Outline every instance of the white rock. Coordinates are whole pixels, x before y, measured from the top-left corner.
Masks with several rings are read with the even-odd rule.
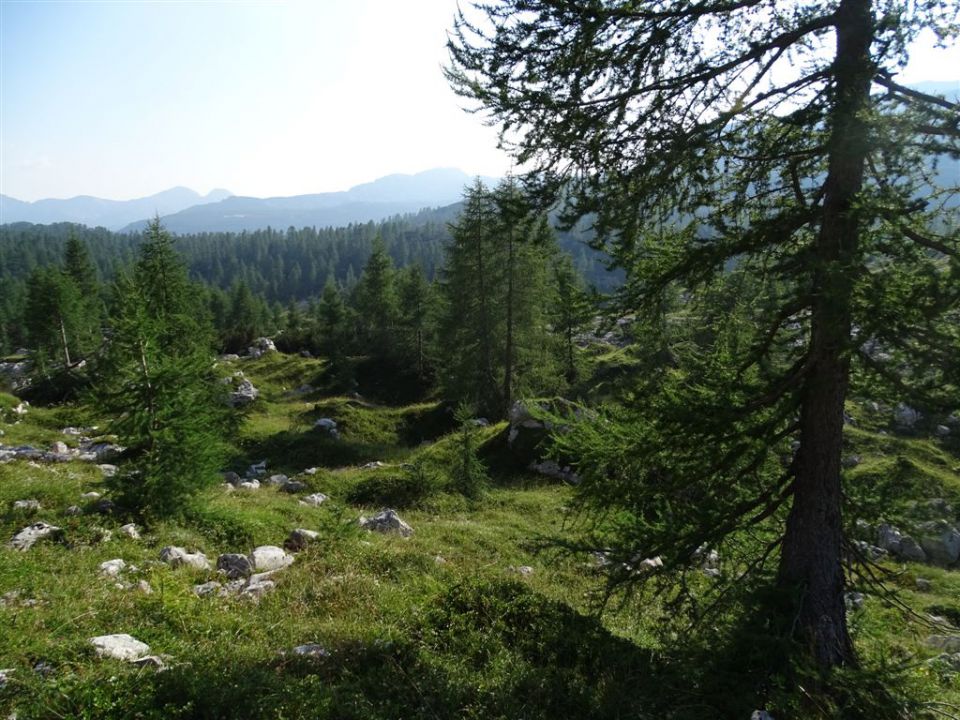
[[[259,582],[247,584],[241,591],[241,596],[248,597],[254,599],[259,599],[261,596],[275,588],[275,583],[270,580],[263,580]]]
[[[267,484],[277,486],[281,486],[288,482],[289,478],[283,474],[276,474],[269,477],[266,482]]]
[[[148,581],[142,579],[137,582],[137,589],[142,593],[147,595],[152,594],[153,590],[151,586]]]
[[[41,504],[36,499],[26,499],[24,500],[19,500],[14,502],[12,507],[14,511],[29,512],[33,512],[41,510]]]
[[[300,500],[300,505],[318,507],[328,500],[328,496],[322,493],[315,493],[305,497]]]
[[[293,647],[292,654],[300,656],[311,657],[329,657],[330,653],[327,649],[320,645],[315,643],[308,643]]]
[[[257,490],[261,487],[259,481],[255,480],[250,480],[248,481],[244,481],[236,485],[237,489],[250,490]]]
[[[140,539],[140,535],[139,530],[136,524],[132,523],[129,523],[124,525],[119,528],[120,532],[126,535],[132,539]]]
[[[118,473],[118,468],[116,465],[108,464],[100,464],[96,466],[101,470],[104,477],[113,477]]]
[[[260,572],[280,569],[286,567],[294,561],[294,557],[286,553],[282,548],[274,546],[259,546],[253,550],[249,557],[256,571]]]
[[[98,656],[113,658],[130,662],[138,659],[148,654],[150,650],[149,646],[126,633],[93,637],[88,640],[95,648]]]
[[[60,441],[55,441],[51,446],[51,452],[62,455],[70,453],[70,448],[64,442]]]
[[[210,570],[210,565],[209,560],[202,552],[192,553],[188,553],[184,548],[175,546],[167,546],[162,549],[160,553],[160,560],[168,564],[174,568],[186,566],[196,570]]]
[[[109,560],[102,563],[99,566],[100,573],[108,577],[117,577],[126,566],[126,562],[122,559],[117,559]]]
[[[10,547],[23,551],[28,550],[39,540],[59,534],[61,529],[43,522],[36,522],[20,530],[12,539],[9,544]]]
[[[88,501],[92,501],[101,498],[101,494],[95,491],[91,491],[80,495],[81,499]]]

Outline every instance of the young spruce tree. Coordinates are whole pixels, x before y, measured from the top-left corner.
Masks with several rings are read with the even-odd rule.
[[[132,461],[114,482],[122,504],[152,518],[178,514],[189,497],[214,482],[222,462],[226,412],[223,386],[213,373],[213,331],[209,320],[199,309],[197,292],[188,279],[186,267],[177,254],[171,237],[155,219],[148,227],[133,274],[121,276],[115,284],[110,320],[110,333],[94,398],[115,416],[111,427],[128,451]]]

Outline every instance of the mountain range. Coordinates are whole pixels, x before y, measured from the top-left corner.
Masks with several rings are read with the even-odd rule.
[[[0,224],[24,221],[39,224],[49,224],[59,222],[74,222],[92,227],[101,226],[116,230],[136,221],[158,215],[164,216],[190,207],[219,202],[231,196],[230,192],[220,189],[214,190],[204,196],[186,187],[176,187],[150,196],[125,201],[104,199],[90,196],[79,196],[67,199],[43,199],[32,202],[24,202],[0,193]]]
[[[307,227],[331,227],[382,220],[396,215],[449,205],[459,201],[465,186],[475,179],[458,169],[430,169],[413,175],[394,174],[338,192],[264,198],[234,196],[224,190],[216,190],[203,197],[188,188],[176,188],[144,198],[126,201],[106,200],[84,196],[63,200],[43,200],[27,203],[0,194],[0,224],[24,221],[41,224],[73,222],[127,232],[141,231],[151,217],[159,215],[164,226],[173,233],[253,230],[266,228]],[[488,185],[497,183],[495,178],[483,177],[482,181]]]

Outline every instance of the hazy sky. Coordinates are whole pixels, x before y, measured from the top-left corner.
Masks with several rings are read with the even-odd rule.
[[[0,192],[24,200],[85,194],[121,199],[147,195],[180,184],[204,193],[218,186],[245,195],[269,196],[338,190],[394,172],[412,173],[434,167],[457,167],[471,174],[501,175],[510,163],[496,148],[496,132],[465,112],[441,75],[446,35],[456,8],[456,0],[309,0],[280,2],[118,1],[113,2],[0,0]],[[903,78],[908,81],[957,79],[960,48],[948,51],[919,50]]]

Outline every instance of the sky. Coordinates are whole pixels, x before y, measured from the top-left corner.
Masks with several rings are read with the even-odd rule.
[[[440,71],[447,58],[445,43],[458,0],[216,0],[93,1],[81,0],[0,0],[0,193],[24,200],[85,194],[115,199],[142,197],[177,185],[203,192],[222,187],[236,194],[265,197],[341,190],[392,173],[412,173],[436,167],[456,167],[471,174],[500,176],[511,167],[508,157],[496,148],[496,131],[466,112]],[[903,81],[957,80],[960,48],[934,51],[928,38],[917,47]]]

